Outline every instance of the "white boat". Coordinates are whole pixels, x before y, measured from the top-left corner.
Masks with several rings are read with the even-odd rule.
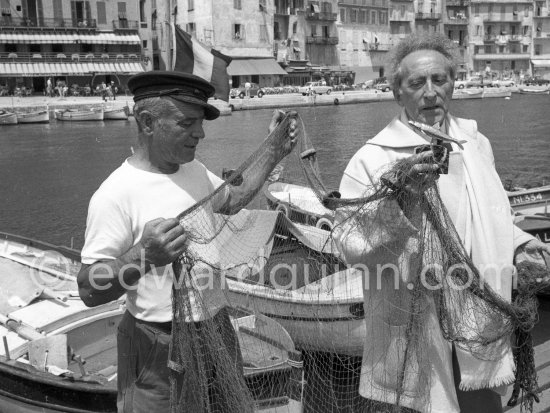
[[[15,113],[9,112],[2,110],[0,110],[0,125],[12,125],[17,124],[17,116]]]
[[[453,91],[453,94],[452,99],[481,99],[483,96],[483,89],[479,88],[480,89],[458,89]]]
[[[506,89],[502,88],[501,89],[495,88],[485,88],[482,94],[482,98],[499,98],[503,97],[504,98],[511,97],[512,93],[510,89]]]
[[[546,186],[507,192],[510,204],[514,212],[523,215],[550,214],[550,185],[546,185]]]
[[[104,120],[127,120],[129,115],[129,109],[128,105],[123,107],[114,108],[116,107],[109,108],[111,107],[106,107],[104,110]]]
[[[116,342],[117,326],[125,310],[123,299],[93,308],[86,307],[77,294],[76,277],[80,267],[78,251],[0,232],[0,336],[4,342],[0,346],[0,400],[2,412],[35,413],[72,412],[91,413],[103,412],[116,413],[117,361]],[[295,373],[301,358],[287,332],[276,322],[260,314],[251,314],[242,310],[231,310],[230,316],[242,349],[245,380],[260,405],[268,399],[288,399],[288,387],[272,385],[280,380],[287,383]]]
[[[49,114],[49,110],[44,110],[40,111],[37,111],[25,113],[17,113],[17,119],[18,123],[22,124],[31,123],[49,123],[50,121]]]
[[[65,110],[59,110],[55,112],[56,119],[62,121],[95,121],[104,119],[104,115],[103,108],[92,108],[88,110],[75,110],[71,109]]]
[[[334,211],[327,209],[319,200],[312,189],[307,187],[286,183],[276,182],[271,184],[264,189],[264,194],[268,202],[270,208],[280,211],[292,221],[317,227],[329,231],[333,228]]]
[[[547,86],[522,86],[524,87],[519,87],[518,90],[520,94],[550,94],[550,88]]]

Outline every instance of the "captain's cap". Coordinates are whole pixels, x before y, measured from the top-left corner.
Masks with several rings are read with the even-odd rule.
[[[220,113],[216,107],[208,103],[208,98],[214,95],[215,89],[210,83],[195,75],[180,72],[160,71],[149,71],[132,76],[128,81],[128,87],[133,94],[135,102],[147,98],[168,96],[181,102],[193,104],[204,107],[205,119],[210,120],[216,119]]]

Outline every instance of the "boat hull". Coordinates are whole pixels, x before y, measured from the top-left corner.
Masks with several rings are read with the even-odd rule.
[[[508,197],[512,208],[515,213],[525,215],[546,214],[550,214],[550,185],[540,187],[517,191],[508,192]]]
[[[67,111],[59,112],[59,111],[55,113],[56,119],[62,121],[94,121],[103,120],[104,118],[103,110],[91,110],[89,111]]]
[[[550,89],[546,87],[542,88],[518,88],[519,93],[522,94],[550,94]]]
[[[123,107],[125,108],[112,109],[108,109],[104,110],[104,120],[127,120],[128,118],[128,107]]]
[[[17,120],[17,115],[14,113],[2,113],[4,114],[0,114],[0,125],[14,125],[18,123]]]
[[[17,113],[17,120],[19,124],[38,123],[50,123],[49,111],[40,111],[39,112],[25,113]]]

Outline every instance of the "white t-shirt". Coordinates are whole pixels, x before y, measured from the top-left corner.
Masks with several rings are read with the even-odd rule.
[[[213,192],[223,181],[197,160],[181,165],[175,174],[163,174],[144,171],[133,166],[127,160],[107,178],[93,196],[89,206],[84,246],[81,253],[83,264],[92,264],[98,261],[106,261],[116,259],[138,243],[141,239],[145,223],[157,218],[173,218]],[[128,311],[138,319],[157,322],[164,322],[172,320],[171,291],[173,280],[172,265],[163,267],[153,268],[128,290],[126,303]],[[195,309],[193,319],[198,320],[214,315],[225,303],[209,300],[209,314],[202,314]],[[212,207],[208,202],[201,210],[201,219],[214,220]],[[217,199],[218,203],[226,201],[227,191]],[[209,291],[210,295],[218,296],[217,291]]]

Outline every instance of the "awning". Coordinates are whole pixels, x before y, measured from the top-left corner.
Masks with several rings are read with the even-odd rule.
[[[136,34],[118,34],[111,32],[87,33],[26,33],[4,32],[0,32],[0,43],[19,44],[70,44],[78,42],[88,44],[141,44],[140,36]]]
[[[71,76],[101,74],[125,74],[129,75],[144,72],[144,66],[139,62],[115,62],[103,63],[99,62],[79,63],[66,62],[60,63],[44,62],[38,63],[0,63],[0,77],[34,77],[41,76]]]
[[[508,61],[515,60],[529,60],[531,56],[528,54],[506,54],[502,53],[504,54],[484,54],[474,55],[474,60],[482,60],[497,61],[510,60]]]
[[[550,59],[541,59],[537,60],[533,59],[531,61],[534,66],[537,67],[550,67]]]
[[[288,73],[278,65],[274,59],[271,58],[267,59],[233,59],[228,67],[228,74],[232,76],[247,75],[283,75]]]
[[[312,4],[311,6],[313,10],[314,13],[320,13],[320,10],[319,5],[316,4]]]

